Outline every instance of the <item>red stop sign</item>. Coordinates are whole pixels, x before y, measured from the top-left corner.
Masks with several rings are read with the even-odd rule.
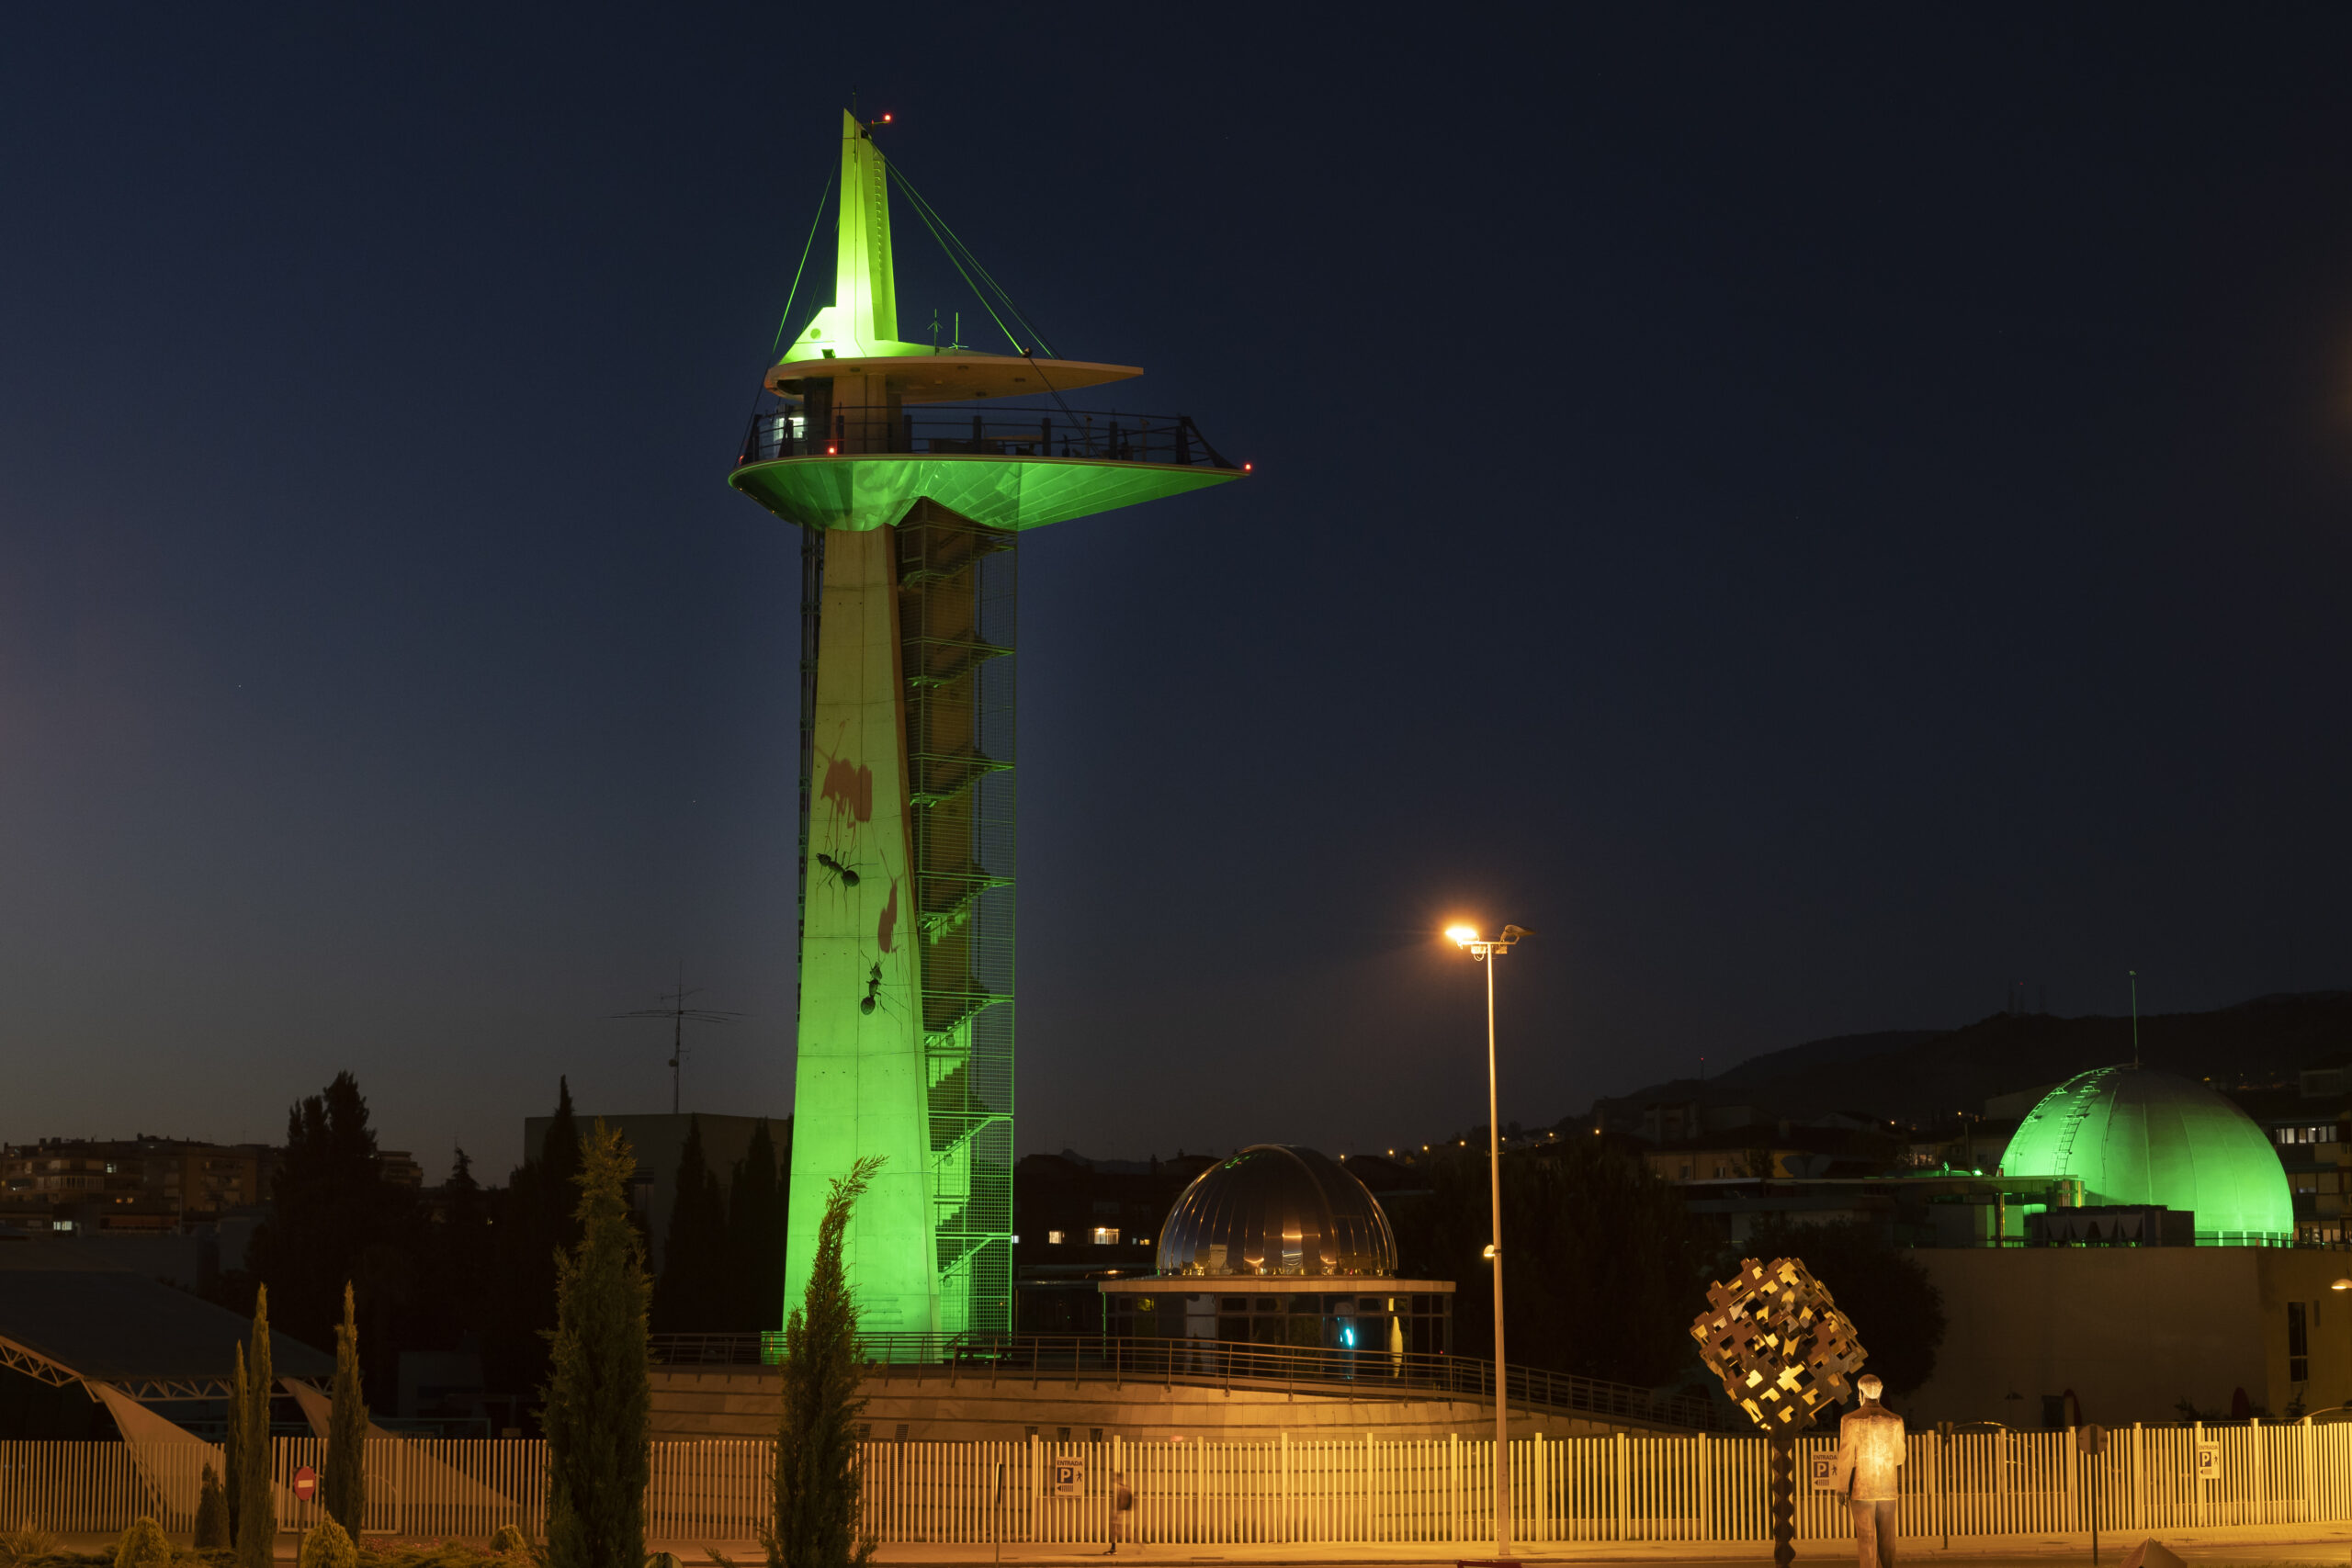
[[[292,1479],[293,1494],[298,1500],[306,1501],[311,1500],[316,1495],[318,1478],[317,1473],[311,1467],[304,1466],[297,1469]]]

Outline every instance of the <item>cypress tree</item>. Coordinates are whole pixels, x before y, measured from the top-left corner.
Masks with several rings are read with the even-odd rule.
[[[369,1415],[363,1401],[353,1288],[346,1280],[344,1294],[343,1320],[336,1331],[336,1366],[334,1377],[327,1447],[320,1490],[325,1513],[355,1541],[359,1536],[366,1510],[365,1446]]]
[[[653,1326],[664,1333],[710,1331],[723,1326],[730,1313],[727,1250],[729,1216],[717,1176],[710,1170],[700,1136],[698,1116],[690,1116],[688,1132],[675,1176],[675,1192],[664,1243],[662,1263],[652,1298]]]
[[[775,1145],[766,1119],[757,1122],[743,1158],[733,1167],[728,1200],[728,1278],[731,1287],[731,1316],[727,1327],[739,1332],[767,1332],[781,1328],[785,1236],[783,1191]]]
[[[575,1251],[558,1264],[557,1314],[543,1422],[548,1454],[547,1568],[641,1568],[645,1558],[645,1496],[650,1472],[650,1385],[647,1341],[650,1286],[644,1266],[642,1238],[629,1213],[626,1188],[636,1164],[626,1139],[599,1122],[582,1149],[577,1214],[581,1235]]]
[[[540,1191],[548,1235],[554,1237],[559,1249],[569,1252],[578,1244],[581,1233],[575,1188],[582,1168],[582,1147],[567,1076],[560,1076],[559,1102],[542,1143],[539,1161],[542,1178]]]
[[[243,1420],[243,1449],[235,1541],[238,1568],[272,1568],[277,1524],[275,1509],[274,1466],[269,1423],[271,1398],[274,1385],[266,1286],[258,1288],[250,1346],[245,1359],[247,1396]]]
[[[855,1161],[846,1176],[832,1180],[806,1297],[786,1325],[782,1409],[774,1483],[773,1522],[763,1537],[772,1568],[849,1568],[870,1560],[876,1542],[856,1536],[861,1483],[854,1426],[865,1404],[858,1395],[862,1367],[856,1341],[857,1314],[848,1288],[842,1258],[844,1234],[855,1204],[884,1161],[877,1156]]]
[[[223,1450],[224,1502],[230,1536],[225,1544],[233,1544],[243,1495],[243,1482],[246,1451],[244,1431],[245,1410],[250,1402],[249,1382],[243,1343],[236,1345],[231,1394],[227,1404]]]
[[[198,1501],[194,1522],[193,1545],[199,1550],[224,1549],[230,1547],[232,1540],[226,1498],[220,1475],[208,1461],[203,1466]]]

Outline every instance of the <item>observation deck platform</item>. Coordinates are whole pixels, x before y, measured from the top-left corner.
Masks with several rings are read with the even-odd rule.
[[[984,526],[1023,531],[1244,478],[1248,470],[1215,451],[1189,417],[1013,407],[979,412],[928,409],[890,417],[865,409],[814,419],[789,410],[763,412],[752,420],[729,483],[776,515],[804,527],[861,531],[894,524],[920,498],[930,500]]]

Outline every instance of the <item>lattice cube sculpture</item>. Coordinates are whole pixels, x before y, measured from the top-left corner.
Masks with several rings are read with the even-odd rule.
[[[1709,1286],[1710,1308],[1694,1320],[1690,1331],[1706,1363],[1723,1381],[1726,1393],[1766,1431],[1797,1432],[1810,1425],[1816,1408],[1849,1396],[1851,1378],[1867,1358],[1854,1326],[1799,1258],[1784,1258],[1767,1265],[1749,1258],[1736,1279]]]

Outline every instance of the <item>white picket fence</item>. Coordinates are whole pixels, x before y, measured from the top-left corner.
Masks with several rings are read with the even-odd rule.
[[[1471,1543],[1491,1539],[1491,1442],[1473,1439],[1392,1440],[1250,1442],[873,1442],[863,1446],[865,1525],[883,1542],[1087,1544],[1106,1539],[1113,1475],[1123,1474],[1136,1499],[1127,1525],[1135,1540],[1169,1544]],[[1912,1539],[1983,1539],[2103,1530],[2118,1537],[2218,1527],[2352,1521],[2352,1427],[2301,1424],[2118,1428],[2098,1457],[2081,1453],[2071,1433],[1914,1434],[1904,1475],[1902,1532]],[[1515,1539],[1525,1544],[1653,1541],[1758,1542],[1767,1540],[1767,1445],[1761,1438],[1621,1436],[1530,1439],[1510,1444]],[[114,1532],[146,1513],[175,1532],[190,1531],[197,1477],[220,1450],[198,1443],[0,1442],[0,1527],[28,1524],[61,1532]],[[547,1453],[543,1441],[407,1439],[369,1443],[369,1533],[482,1540],[505,1523],[543,1533]],[[652,1444],[648,1535],[665,1542],[745,1543],[769,1517],[772,1444],[754,1440]],[[1839,1499],[1806,1486],[1808,1459],[1835,1449],[1834,1436],[1799,1440],[1797,1533],[1802,1540],[1844,1539],[1851,1529]],[[293,1497],[297,1469],[323,1470],[323,1445],[311,1438],[275,1440],[281,1525],[292,1530],[317,1522],[320,1506]],[[2217,1473],[2197,1479],[2199,1444],[2218,1446]]]

